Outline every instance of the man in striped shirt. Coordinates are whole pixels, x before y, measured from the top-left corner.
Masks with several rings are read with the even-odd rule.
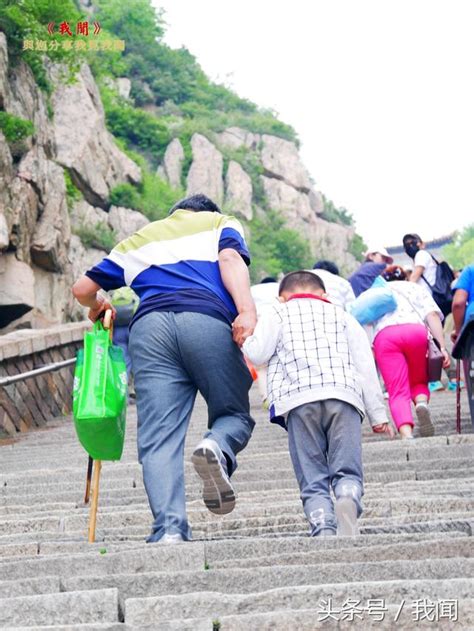
[[[140,304],[131,323],[130,346],[137,398],[139,459],[143,467],[144,481],[154,519],[152,531],[148,541],[177,542],[191,539],[191,532],[186,517],[183,458],[185,437],[197,391],[201,393],[208,405],[208,431],[193,453],[192,461],[203,482],[203,498],[208,509],[217,514],[226,514],[235,507],[235,495],[229,478],[236,467],[236,454],[246,446],[254,426],[249,410],[248,392],[251,385],[251,378],[239,348],[256,326],[256,313],[250,290],[248,270],[250,259],[241,224],[232,217],[223,215],[217,205],[204,195],[195,195],[179,202],[171,209],[169,217],[149,224],[117,245],[108,256],[76,282],[72,291],[81,304],[89,308],[89,318],[95,321],[109,304],[97,291],[101,288],[107,291],[126,285],[131,287],[140,298]]]

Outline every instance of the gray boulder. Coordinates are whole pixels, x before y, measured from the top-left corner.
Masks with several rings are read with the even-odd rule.
[[[40,267],[49,271],[58,272],[63,271],[67,260],[67,252],[70,235],[70,225],[66,199],[66,190],[63,169],[55,163],[47,159],[43,149],[36,145],[22,160],[19,165],[18,176],[33,187],[38,196],[42,210],[35,228],[31,242],[30,252],[32,261]]]
[[[225,196],[225,201],[227,209],[232,213],[239,214],[248,220],[252,220],[252,184],[250,176],[247,174],[240,164],[234,161],[230,161],[226,175]]]
[[[60,84],[60,67],[52,67],[50,72],[56,87],[53,97],[54,117],[54,133],[57,149],[57,159],[60,164],[69,169],[73,180],[88,202],[94,206],[107,208],[110,189],[121,183],[129,182],[136,185],[141,179],[140,169],[134,162],[118,149],[111,134],[106,129],[103,109],[97,86],[87,65],[83,65],[74,84]]]
[[[0,329],[6,326],[11,322],[22,316],[33,308],[35,304],[35,296],[34,287],[35,281],[33,273],[30,267],[25,263],[20,261],[16,258],[14,253],[7,253],[0,256]]]
[[[187,179],[187,195],[191,195],[199,193],[205,194],[218,204],[222,204],[223,198],[223,181],[222,177],[223,165],[223,159],[222,155],[212,143],[205,137],[199,134],[195,133],[192,137],[191,141],[193,160]]]
[[[176,188],[181,187],[182,165],[185,157],[182,145],[178,138],[174,138],[169,144],[165,152],[162,165],[158,168],[157,174],[169,182],[170,185]]]
[[[117,243],[128,237],[149,223],[149,219],[140,212],[121,207],[112,206],[108,214],[108,223],[111,229],[115,232]]]
[[[257,149],[261,139],[260,135],[238,127],[229,127],[219,134],[217,136],[219,144],[226,148],[237,149],[243,146],[253,150]]]
[[[270,135],[263,135],[261,157],[265,175],[279,179],[302,192],[309,193],[311,187],[311,183],[308,173],[306,169],[301,161],[297,147],[293,142]]]
[[[264,176],[261,176],[268,207],[274,210],[280,211],[284,215],[288,222],[301,227],[301,222],[309,222],[314,215],[308,195],[300,191],[281,180]]]

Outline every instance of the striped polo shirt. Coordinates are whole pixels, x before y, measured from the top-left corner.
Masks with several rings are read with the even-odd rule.
[[[171,311],[176,312],[189,311],[203,313],[230,323],[236,318],[237,311],[232,298],[225,288],[219,270],[218,255],[221,250],[228,248],[235,249],[249,266],[250,258],[241,224],[233,217],[214,212],[179,209],[165,219],[151,223],[118,244],[98,265],[87,271],[86,275],[107,291],[124,286],[130,286],[140,298],[140,304],[131,324],[151,311]]]

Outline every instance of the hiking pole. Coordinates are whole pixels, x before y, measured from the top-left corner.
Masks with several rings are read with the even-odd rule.
[[[88,541],[90,543],[95,543],[95,535],[97,515],[98,504],[99,488],[100,474],[101,470],[101,461],[96,459],[95,463],[93,479],[92,484],[92,498],[90,510]]]
[[[89,502],[91,485],[91,481],[93,468],[93,460],[91,456],[89,456],[88,461],[87,473],[86,480],[86,487],[84,499],[84,503],[87,505]]]
[[[461,432],[461,363],[459,359],[456,360],[456,430],[459,435]]]
[[[100,460],[95,460],[95,464],[92,485],[92,499],[90,508],[88,540],[90,544],[95,542],[95,535],[97,516],[98,505],[99,487],[100,482],[101,462]],[[110,332],[110,339],[112,339],[113,330],[112,329],[112,310],[106,309],[103,321],[104,329],[108,329]]]

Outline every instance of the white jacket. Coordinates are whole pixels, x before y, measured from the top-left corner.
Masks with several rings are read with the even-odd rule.
[[[388,422],[383,398],[370,345],[363,329],[353,317],[342,309],[323,300],[308,298],[295,298],[266,312],[259,320],[254,332],[243,345],[243,352],[256,366],[268,362],[267,382],[271,417],[285,417],[289,411],[305,403],[333,398],[344,401],[354,406],[363,417],[367,413],[370,424],[375,425]]]

